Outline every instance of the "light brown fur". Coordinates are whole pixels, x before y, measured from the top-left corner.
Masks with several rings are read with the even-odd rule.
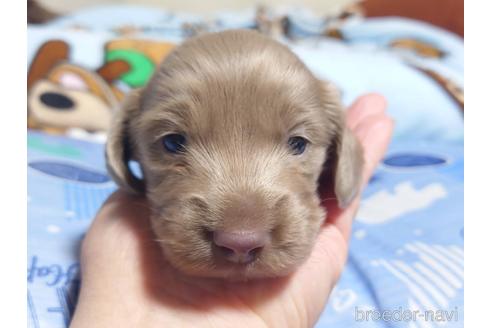
[[[131,94],[114,122],[107,145],[107,160],[110,173],[120,186],[130,191],[145,192],[153,209],[152,225],[166,257],[175,267],[190,275],[239,279],[284,275],[292,271],[307,258],[326,214],[317,195],[318,180],[323,169],[332,169],[336,196],[341,206],[347,205],[358,190],[361,178],[362,156],[359,144],[345,126],[343,111],[333,87],[318,80],[287,47],[255,32],[237,30],[199,36],[186,41],[167,57],[146,87]],[[253,263],[243,266],[223,262],[214,253],[210,234],[214,229],[259,228],[271,231],[271,241]],[[186,152],[180,154],[169,154],[162,148],[161,137],[169,133],[181,133],[187,136]],[[302,136],[310,141],[303,155],[293,155],[286,143],[291,136]],[[140,162],[144,177],[143,181],[136,178],[127,167],[130,158]]]

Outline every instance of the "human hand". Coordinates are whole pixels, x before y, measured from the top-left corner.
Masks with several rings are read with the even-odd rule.
[[[287,277],[245,282],[231,282],[206,278],[186,277],[178,272],[166,262],[159,245],[155,241],[150,225],[148,204],[144,198],[127,195],[121,191],[115,192],[102,207],[89,230],[83,243],[81,257],[82,283],[78,303],[71,327],[232,327],[309,327],[314,325],[326,304],[329,295],[345,264],[352,222],[360,203],[360,195],[343,211],[338,210],[327,188],[321,188],[320,193],[329,214],[320,232],[310,257],[293,273]],[[361,142],[364,150],[365,162],[363,183],[364,187],[383,155],[389,142],[394,122],[385,114],[386,101],[379,95],[372,94],[360,97],[347,112],[347,123]]]

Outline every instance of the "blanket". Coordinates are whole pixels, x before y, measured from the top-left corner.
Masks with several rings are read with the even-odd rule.
[[[234,28],[253,28],[273,36],[290,47],[320,78],[332,81],[340,88],[343,104],[348,105],[361,93],[379,92],[388,98],[388,112],[396,121],[396,131],[388,152],[366,188],[353,228],[348,263],[316,327],[352,327],[362,324],[369,327],[463,327],[463,107],[463,41],[450,33],[419,22],[397,18],[365,19],[357,15],[326,19],[303,10],[222,12],[211,18],[130,6],[95,7],[45,25],[28,27],[28,255],[27,290],[29,327],[67,327],[75,307],[80,282],[78,256],[80,243],[98,208],[116,187],[105,171],[103,145],[111,116],[129,90],[145,85],[158,64],[178,43],[197,33]]]

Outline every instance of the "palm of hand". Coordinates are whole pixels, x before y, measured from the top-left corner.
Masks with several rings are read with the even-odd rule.
[[[343,268],[347,254],[351,223],[358,207],[360,196],[346,209],[340,212],[332,201],[325,202],[329,215],[309,258],[298,270],[288,277],[243,283],[233,283],[216,280],[186,278],[175,271],[164,259],[158,245],[154,241],[148,218],[148,208],[144,199],[132,197],[118,191],[104,205],[90,229],[83,244],[81,261],[83,282],[76,312],[72,323],[72,327],[107,327],[108,325],[122,327],[199,326],[224,327],[236,326],[257,327],[304,327],[313,325],[322,311],[327,299]],[[386,149],[392,130],[392,121],[384,114],[385,106],[384,99],[376,95],[368,95],[359,99],[349,110],[347,117],[348,124],[361,141],[365,154],[364,182],[366,183]],[[333,199],[329,195],[322,191],[322,199]],[[88,316],[94,321],[85,325]]]

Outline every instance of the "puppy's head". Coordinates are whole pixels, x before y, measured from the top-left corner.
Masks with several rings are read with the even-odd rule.
[[[117,183],[128,190],[146,193],[153,210],[152,225],[166,257],[174,266],[188,274],[233,279],[244,279],[288,274],[308,256],[325,215],[317,193],[318,179],[323,169],[331,170],[337,198],[341,206],[347,205],[359,189],[362,161],[361,151],[355,139],[345,127],[343,115],[336,93],[328,86],[320,82],[288,48],[255,32],[231,31],[205,35],[186,41],[169,55],[146,87],[131,94],[114,122],[107,145],[108,169]],[[129,159],[138,160],[143,172],[144,180],[137,179],[128,168]]]

